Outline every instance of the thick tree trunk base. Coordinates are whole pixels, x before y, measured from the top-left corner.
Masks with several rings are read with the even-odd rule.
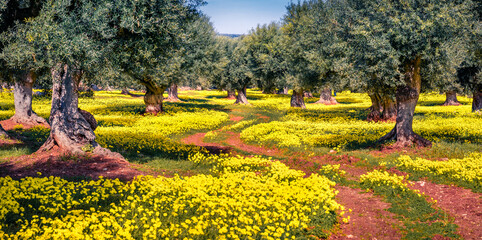
[[[112,152],[99,146],[95,140],[95,136],[94,131],[97,126],[95,119],[91,114],[78,108],[78,95],[77,90],[80,77],[77,75],[72,76],[72,72],[69,66],[59,64],[51,70],[53,79],[52,100],[52,105],[50,117],[51,129],[50,134],[46,142],[42,145],[38,151],[42,152],[49,151],[54,149],[68,155],[84,155],[90,153],[112,157],[123,158],[120,154]]]
[[[373,105],[371,107],[366,110],[369,112],[367,116],[367,121],[370,122],[378,122],[382,121],[381,115],[380,112],[380,108],[377,107]]]
[[[377,122],[381,121],[381,113],[383,110],[383,108],[381,102],[381,95],[375,92],[372,92],[368,94],[371,100],[372,104],[372,106],[366,110],[369,112],[367,116],[367,121],[370,122]]]
[[[313,104],[318,104],[331,105],[335,105],[339,104],[335,98],[333,97],[332,97],[328,100],[319,100]]]
[[[401,148],[415,145],[421,147],[429,147],[433,144],[428,140],[424,138],[413,132],[412,126],[413,124],[413,116],[415,109],[419,96],[419,89],[414,88],[409,86],[399,87],[396,94],[397,110],[397,115],[395,127],[387,134],[378,140],[377,144],[387,141],[395,140],[397,142],[392,146]]]
[[[288,90],[290,90],[286,87],[283,88],[278,90],[277,93],[277,94],[281,94],[288,95]]]
[[[30,116],[26,117],[19,117],[15,115],[9,120],[17,124],[31,127],[34,126],[43,126],[48,127],[50,126],[47,121],[43,118],[39,116],[34,112],[32,110],[32,114]]]
[[[396,121],[397,115],[397,109],[396,102],[391,99],[392,98],[386,97],[382,97],[382,106],[383,110],[381,114],[381,121],[388,122],[392,122]]]
[[[458,101],[456,92],[450,91],[448,92],[446,92],[446,100],[442,106],[458,106],[462,104]]]
[[[367,121],[372,122],[370,121],[377,122],[389,122],[396,121],[397,113],[397,109],[396,102],[389,97],[378,93],[370,93],[369,95],[371,99],[372,105],[371,107],[367,109],[369,112],[367,117]]]
[[[162,101],[169,102],[182,102],[182,100],[178,98],[168,98],[170,97],[166,98]]]
[[[311,91],[304,91],[304,97],[307,98],[313,98],[313,95]]]
[[[306,106],[304,100],[304,96],[303,91],[297,91],[293,90],[293,93],[291,98],[290,105],[292,107],[304,109],[306,109]]]
[[[320,99],[314,104],[334,105],[338,104],[337,100],[331,95],[331,89],[329,88],[325,88],[321,91],[320,95]]]
[[[164,100],[166,101],[171,102],[181,102],[181,101],[178,96],[178,88],[177,84],[171,84],[171,86],[167,89],[168,91],[168,98]]]
[[[237,94],[238,93],[236,97],[236,100],[234,104],[242,104],[249,105],[250,103],[248,101],[246,92],[246,88],[244,88],[240,90],[237,90]]]
[[[474,91],[473,95],[472,112],[478,112],[482,111],[482,90],[478,90],[480,91]]]
[[[26,71],[22,71],[15,74],[13,74],[15,83],[13,92],[14,92],[15,115],[10,119],[13,123],[29,126],[28,127],[39,125],[49,126],[46,120],[36,114],[32,109],[33,87],[36,80],[36,75],[32,72]]]
[[[397,126],[396,126],[387,134],[381,138],[376,142],[377,145],[388,141],[396,141],[396,143],[392,145],[392,147],[397,148],[403,148],[415,145],[419,147],[431,147],[432,143],[428,140],[415,133],[412,130],[410,133],[406,133],[402,136],[399,134],[397,134]]]
[[[160,91],[152,92],[152,91],[148,89],[144,97],[144,101],[146,105],[145,115],[146,114],[148,114],[157,115],[164,112],[163,107],[163,91],[159,90]]]
[[[227,90],[227,94],[226,98],[229,99],[236,99],[236,95],[235,91]]]

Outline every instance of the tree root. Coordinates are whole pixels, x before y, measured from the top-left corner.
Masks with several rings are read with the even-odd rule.
[[[385,142],[395,140],[396,142],[393,146],[393,147],[398,148],[402,148],[409,147],[415,145],[421,147],[431,147],[432,143],[428,140],[413,132],[413,131],[407,136],[403,136],[403,138],[397,134],[396,127],[384,136],[379,139],[375,144],[375,145],[379,145]]]

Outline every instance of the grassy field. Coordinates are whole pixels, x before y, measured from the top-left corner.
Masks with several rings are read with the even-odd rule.
[[[391,207],[382,210],[395,232],[405,239],[428,239],[440,236],[452,239],[478,237],[476,226],[461,220],[463,213],[437,203],[436,197],[419,191],[413,186],[415,182],[427,181],[437,186],[453,186],[456,191],[469,190],[475,206],[480,202],[482,171],[482,114],[471,112],[471,98],[459,97],[462,106],[441,106],[446,96],[437,94],[423,94],[416,109],[413,128],[415,132],[434,142],[432,149],[393,149],[374,145],[377,139],[390,131],[394,123],[370,123],[365,121],[371,103],[367,94],[343,92],[335,96],[339,104],[328,106],[316,104],[317,98],[307,99],[307,110],[289,108],[289,95],[267,95],[255,90],[248,90],[248,99],[252,105],[233,105],[234,100],[226,99],[225,92],[211,91],[180,91],[181,102],[164,104],[166,112],[159,116],[143,116],[144,99],[123,95],[118,92],[96,92],[94,98],[81,98],[79,107],[92,113],[98,121],[97,140],[102,146],[120,153],[139,169],[160,174],[156,177],[141,177],[129,182],[107,179],[73,181],[60,178],[43,176],[22,179],[0,178],[0,192],[4,197],[0,202],[0,239],[83,239],[87,236],[96,239],[313,239],[350,236],[353,227],[368,217],[359,209],[349,206],[349,199],[342,198],[349,189],[360,191],[359,198],[367,192]],[[41,127],[26,129],[18,126],[8,132],[27,144],[5,145],[0,147],[0,162],[13,161],[18,157],[35,152],[48,136],[49,130]],[[13,94],[0,92],[0,120],[9,119],[14,113]],[[32,108],[41,116],[48,119],[50,99],[36,96]],[[360,228],[357,233],[362,240],[376,236],[380,239],[386,239],[379,233]],[[229,154],[209,155],[206,146],[229,148]],[[178,175],[174,177],[161,176],[165,170]],[[204,144],[185,144],[192,140],[200,141]],[[466,218],[474,217],[477,223],[477,211]],[[188,171],[190,176],[182,176]],[[472,228],[472,233],[465,230]]]

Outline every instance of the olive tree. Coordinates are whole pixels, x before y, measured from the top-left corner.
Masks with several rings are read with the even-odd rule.
[[[0,64],[2,67],[2,71],[3,79],[14,84],[14,94],[15,114],[11,119],[14,123],[32,125],[43,124],[47,125],[47,121],[41,117],[38,116],[32,109],[32,90],[37,78],[37,74],[31,64],[27,64],[24,66],[8,66],[7,62],[10,56],[5,57],[1,57]],[[14,47],[19,48],[23,47],[21,42],[9,42],[12,30],[25,22],[24,20],[38,17],[43,1],[38,0],[20,1],[11,0],[2,2],[3,7],[2,14],[2,19],[0,23],[0,34],[3,47],[0,55],[11,54],[7,51],[12,48],[12,46],[4,47],[7,45],[14,45]]]
[[[463,36],[470,29],[472,16],[471,10],[473,2],[469,1],[447,0],[430,1],[426,0],[410,0],[406,1],[392,0],[373,1],[350,0],[350,26],[352,38],[357,39],[363,39],[367,42],[375,41],[379,46],[370,53],[363,51],[355,51],[354,60],[358,68],[374,67],[379,68],[387,68],[382,71],[389,71],[393,77],[381,78],[377,77],[373,79],[381,85],[390,87],[395,92],[397,107],[396,126],[385,136],[378,141],[396,140],[396,145],[403,146],[415,144],[422,146],[430,146],[431,142],[413,132],[412,128],[414,111],[418,100],[422,85],[422,81],[437,81],[437,79],[422,79],[423,66],[430,62],[451,60],[450,52],[440,53],[445,49],[440,47],[445,43],[452,42],[459,36]],[[385,65],[367,63],[365,54],[378,55],[385,55],[392,61]],[[444,55],[448,57],[442,58],[436,58]],[[375,57],[376,61],[381,58]]]
[[[113,41],[113,53],[109,56],[113,64],[118,65],[122,72],[141,84],[147,89],[144,98],[146,106],[146,113],[155,114],[163,112],[163,93],[169,85],[171,79],[178,76],[175,69],[180,69],[182,64],[183,40],[186,36],[186,27],[199,16],[197,9],[203,2],[199,0],[189,0],[185,1],[173,0],[158,0],[150,1],[122,0],[115,2],[116,35]]]

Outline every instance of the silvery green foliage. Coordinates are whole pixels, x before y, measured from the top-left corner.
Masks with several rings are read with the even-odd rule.
[[[126,73],[130,76],[129,80],[137,80],[147,77],[164,84],[167,66],[173,65],[168,60],[180,50],[186,26],[198,13],[196,9],[204,2],[197,0],[156,0],[152,1],[142,0],[121,0],[117,1],[95,0],[80,0],[72,1],[44,0],[38,16],[23,19],[0,35],[0,39],[4,47],[0,56],[10,69],[29,69],[40,70],[54,66],[58,63],[65,63],[76,69],[83,70],[86,79],[110,79],[114,76],[120,76],[119,72]]]
[[[423,84],[439,81],[445,76],[444,81],[449,80],[454,81],[455,69],[461,64],[463,57],[459,54],[464,51],[456,51],[460,39],[470,32],[473,19],[472,9],[473,1],[443,0],[434,1],[424,0],[389,0],[375,1],[347,0],[350,11],[349,20],[351,22],[349,38],[346,39],[354,49],[351,59],[355,67],[375,77],[367,77],[372,85],[381,85],[392,89],[405,83],[401,76],[403,65],[418,57],[422,57],[422,68]]]

